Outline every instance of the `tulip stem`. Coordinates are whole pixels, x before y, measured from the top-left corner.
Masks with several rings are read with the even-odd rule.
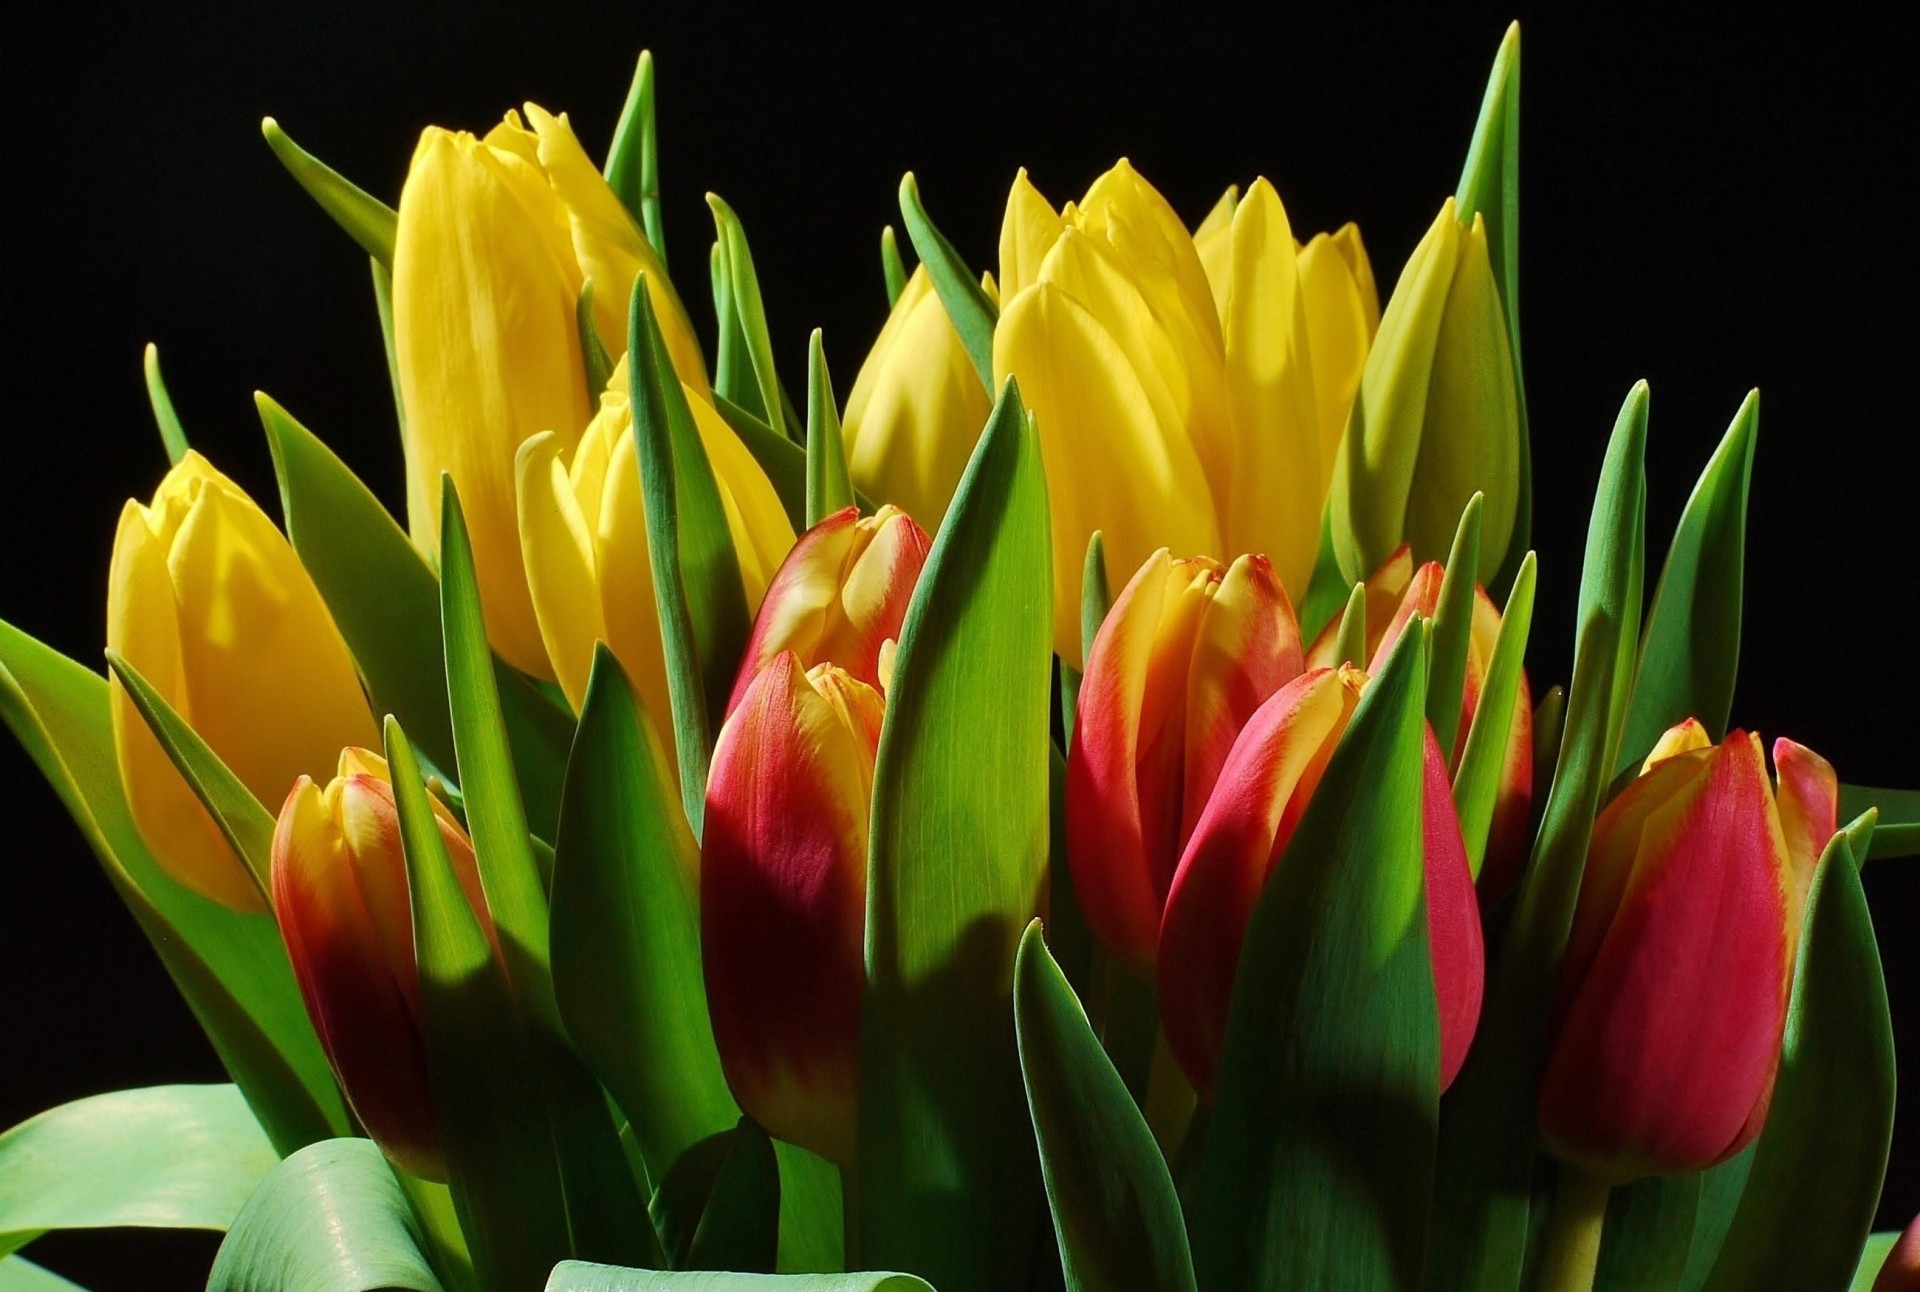
[[[1539,1292],[1592,1292],[1611,1186],[1575,1166],[1562,1163],[1546,1237],[1539,1278],[1535,1285]]]

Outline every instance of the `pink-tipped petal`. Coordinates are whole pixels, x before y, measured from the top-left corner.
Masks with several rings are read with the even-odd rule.
[[[1451,780],[1438,742],[1431,728],[1426,729],[1423,794],[1423,848],[1427,923],[1441,1043],[1440,1090],[1448,1089],[1463,1064],[1477,1028],[1484,990],[1485,950],[1477,894],[1452,797]]]

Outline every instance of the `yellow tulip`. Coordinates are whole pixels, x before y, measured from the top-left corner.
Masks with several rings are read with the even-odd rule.
[[[845,407],[844,432],[848,464],[853,483],[871,498],[898,505],[930,532],[937,530],[992,408],[987,394],[923,266],[915,268],[859,372]]]
[[[671,711],[650,559],[625,357],[621,358],[600,401],[599,411],[571,451],[556,433],[541,433],[522,446],[517,459],[518,541],[546,662],[575,710],[583,704],[595,643],[605,640],[633,679],[647,710],[666,736]],[[739,563],[750,614],[755,612],[794,540],[792,527],[769,480],[748,449],[703,396],[682,385],[715,476]]]
[[[570,451],[593,414],[576,312],[582,291],[592,283],[595,326],[609,352],[625,351],[627,301],[636,275],[644,270],[666,343],[681,380],[705,395],[705,367],[684,311],[638,226],[588,160],[565,119],[528,104],[530,130],[514,112],[484,137],[432,127],[423,133],[402,192],[395,243],[393,301],[397,366],[406,419],[410,526],[416,542],[431,555],[437,547],[439,476],[451,474],[468,519],[490,638],[502,657],[523,671],[551,677],[520,561],[513,466],[518,447],[533,435],[549,431]]]
[[[262,803],[278,806],[301,775],[326,777],[347,745],[376,745],[379,734],[348,649],[313,583],[280,531],[244,492],[195,453],[188,453],[166,476],[148,506],[129,499],[120,517],[109,573],[107,644],[138,670]],[[111,684],[111,717],[118,767],[135,827],[162,868],[179,883],[237,910],[265,909],[254,882],[148,728],[116,677]]]

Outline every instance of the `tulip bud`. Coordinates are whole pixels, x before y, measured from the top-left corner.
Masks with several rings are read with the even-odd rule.
[[[450,473],[468,519],[490,640],[506,661],[529,674],[552,677],[522,570],[515,506],[514,455],[528,437],[551,430],[569,453],[593,414],[576,311],[583,291],[592,282],[595,324],[609,352],[625,351],[628,300],[636,274],[644,270],[669,352],[682,381],[705,393],[707,383],[697,345],[671,285],[639,228],[583,153],[567,122],[528,104],[532,131],[513,113],[481,139],[432,126],[420,138],[399,203],[393,266],[395,357],[405,415],[410,524],[415,540],[431,557],[437,553],[440,474]]]
[[[881,667],[883,645],[899,640],[904,617],[931,546],[929,536],[908,514],[889,504],[865,519],[851,506],[822,520],[796,542],[775,576],[759,609],[728,708],[735,708],[760,670],[782,651],[793,651],[803,670],[829,661],[878,693],[887,690]]]
[[[1805,898],[1816,863],[1837,822],[1837,782],[1826,760],[1788,740],[1775,741],[1778,791],[1770,784],[1758,737],[1736,730],[1716,747],[1691,718],[1663,736],[1636,779],[1603,811],[1595,824],[1560,976],[1560,1018],[1538,1100],[1543,1133],[1550,1148],[1597,1179],[1618,1184],[1644,1176],[1700,1171],[1738,1152],[1761,1128],[1778,1063]]]
[[[1366,675],[1349,667],[1309,670],[1274,694],[1247,722],[1222,769],[1173,878],[1160,931],[1158,987],[1167,1042],[1197,1091],[1210,1098],[1219,1066],[1232,988],[1248,923],[1274,866],[1280,860],[1358,703]],[[1473,884],[1439,745],[1428,728],[1425,744],[1422,808],[1426,915],[1440,1033],[1440,1087],[1444,1090],[1458,1073],[1476,1029],[1484,985],[1484,943]]]
[[[328,769],[344,744],[376,742],[377,730],[350,653],[311,579],[283,535],[242,490],[191,451],[165,475],[149,506],[129,500],[119,517],[109,577],[106,642],[140,672],[259,800],[277,803],[297,776]],[[119,772],[135,827],[161,867],[180,884],[236,910],[259,911],[264,905],[254,882],[148,727],[116,677],[110,681],[111,717]]]
[[[1380,321],[1340,449],[1329,502],[1334,551],[1344,576],[1355,582],[1407,542],[1419,562],[1447,556],[1460,513],[1474,492],[1485,494],[1479,578],[1492,579],[1503,562],[1514,531],[1519,500],[1520,422],[1507,327],[1481,216],[1464,226],[1450,198],[1408,262]]]
[[[429,1091],[409,888],[395,800],[385,760],[363,748],[346,748],[339,755],[338,772],[323,789],[305,775],[299,778],[281,810],[272,845],[272,892],[275,911],[308,1015],[357,1118],[391,1160],[413,1174],[440,1180],[445,1174]],[[491,930],[470,841],[440,802],[431,799],[441,837],[461,886],[483,927]]]
[[[853,1160],[856,1135],[858,1033],[863,983],[867,840],[875,761],[884,710],[881,694],[831,663],[804,670],[793,652],[782,652],[752,679],[716,741],[708,785],[701,874],[702,945],[707,996],[723,1070],[740,1108],[773,1134],[842,1164]]]
[[[937,530],[992,409],[989,397],[923,266],[912,273],[857,376],[846,405],[843,430],[848,466],[853,483],[870,497],[898,504],[926,527]]]
[[[1150,556],[1116,599],[1090,651],[1067,768],[1066,809],[1069,860],[1079,901],[1093,931],[1114,954],[1144,973],[1154,966],[1164,906],[1179,857],[1243,723],[1264,701],[1301,672],[1300,637],[1293,610],[1270,564],[1261,556],[1242,556],[1228,569],[1205,557],[1172,559],[1164,549]]]
[[[520,553],[546,660],[575,711],[583,705],[596,642],[606,641],[631,676],[653,721],[665,723],[671,712],[628,385],[627,360],[622,355],[601,398],[599,410],[569,457],[559,436],[544,432],[522,445],[516,463]],[[712,406],[689,386],[682,386],[721,494],[750,612],[758,608],[773,575],[794,541],[791,525],[764,470]]]

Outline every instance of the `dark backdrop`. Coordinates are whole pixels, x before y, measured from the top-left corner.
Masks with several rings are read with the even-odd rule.
[[[97,661],[113,521],[124,497],[149,494],[165,465],[139,382],[140,345],[156,338],[193,440],[267,505],[277,496],[249,393],[264,388],[322,434],[392,503],[401,499],[400,462],[363,257],[279,170],[256,130],[263,113],[372,192],[395,198],[417,131],[429,121],[481,130],[523,98],[568,111],[590,150],[605,147],[639,47],[657,53],[668,246],[697,319],[705,320],[706,190],[724,193],[752,235],[777,346],[797,369],[808,328],[822,326],[843,396],[886,308],[875,243],[903,169],[916,169],[929,207],[972,262],[992,264],[1005,187],[1021,163],[1057,204],[1125,153],[1193,220],[1229,182],[1269,175],[1302,232],[1360,221],[1385,293],[1456,176],[1507,9],[1455,5],[1449,18],[1387,17],[1344,5],[1215,16],[959,4],[936,20],[907,5],[886,16],[633,5],[599,15],[525,3],[482,12],[439,5],[261,5],[222,14],[42,6],[37,35],[14,29],[2,56],[15,110],[6,204],[5,501],[0,517],[0,614],[73,655]],[[1650,532],[1662,547],[1696,472],[1749,386],[1765,392],[1749,540],[1748,629],[1736,721],[1817,747],[1854,783],[1919,783],[1920,672],[1912,665],[1915,532],[1911,208],[1894,196],[1912,161],[1911,69],[1893,36],[1861,24],[1749,19],[1740,29],[1660,19],[1579,22],[1550,7],[1525,21],[1522,277],[1542,585],[1532,664],[1537,685],[1566,677],[1581,537],[1607,428],[1631,381],[1652,380]],[[0,740],[0,969],[9,1015],[0,1047],[0,1125],[81,1094],[146,1083],[222,1079],[214,1058],[54,798],[11,741]],[[113,1235],[45,1240],[36,1256],[99,1288],[197,1286],[214,1243],[205,1235]],[[1869,871],[1906,1072],[1920,1071],[1920,867],[1891,863]],[[1920,1209],[1920,1100],[1904,1101],[1881,1227]]]

